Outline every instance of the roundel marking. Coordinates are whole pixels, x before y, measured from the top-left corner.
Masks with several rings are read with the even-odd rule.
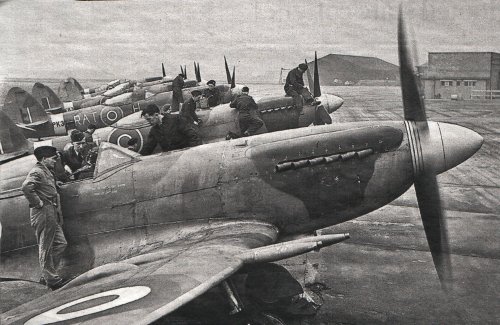
[[[129,139],[133,138],[137,138],[139,146],[138,151],[139,152],[141,151],[144,144],[144,138],[142,134],[139,129],[120,129],[116,128],[109,135],[107,141],[111,143],[116,144],[124,148],[127,148],[127,144]]]
[[[114,123],[120,119],[124,117],[124,115],[123,110],[119,107],[110,107],[109,109],[105,108],[101,110],[100,116],[102,121],[105,125],[109,126]]]
[[[151,289],[146,286],[135,286],[131,287],[126,287],[102,292],[78,299],[47,311],[32,318],[25,323],[25,325],[51,324],[53,323],[65,321],[89,315],[103,311],[129,303],[141,299],[150,293]],[[61,313],[61,311],[70,307],[92,300],[110,296],[117,296],[113,300],[91,307],[67,313]]]

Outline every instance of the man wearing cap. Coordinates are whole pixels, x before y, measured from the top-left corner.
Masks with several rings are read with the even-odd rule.
[[[318,104],[314,99],[308,89],[304,87],[303,74],[309,68],[305,63],[301,63],[297,68],[290,70],[287,76],[286,81],[284,88],[286,95],[293,97],[296,107],[301,109],[303,105],[303,101],[309,104],[314,105]]]
[[[191,123],[178,114],[172,114],[168,113],[164,114],[160,114],[158,106],[154,104],[150,104],[146,108],[142,110],[141,115],[152,126],[147,139],[140,153],[143,155],[151,155],[158,144],[163,151],[167,151],[200,145],[201,141],[196,130],[192,123]]]
[[[203,97],[207,98],[208,104],[209,107],[213,107],[219,105],[221,102],[221,97],[219,89],[216,88],[216,83],[214,80],[210,80],[207,82],[208,88],[203,93]]]
[[[57,270],[60,261],[67,244],[61,225],[63,221],[62,216],[58,207],[60,202],[54,173],[54,169],[57,159],[57,155],[56,148],[49,146],[43,146],[35,148],[34,152],[37,162],[28,174],[21,188],[30,205],[30,224],[34,228],[39,248],[39,261],[43,277],[47,286],[53,290],[61,287],[64,283]]]
[[[245,86],[242,89],[242,93],[238,96],[230,103],[230,107],[238,109],[239,115],[239,123],[240,129],[242,136],[247,136],[254,135],[262,126],[264,124],[261,118],[260,118],[257,105],[254,100],[249,94],[249,88]]]
[[[93,134],[97,128],[94,124],[90,124],[87,126],[87,130],[83,132],[85,139],[85,141],[89,143],[92,142],[93,142]]]
[[[65,148],[62,154],[62,162],[66,169],[70,174],[74,175],[75,179],[80,179],[92,176],[94,170],[98,147],[94,142],[86,142],[84,134],[80,130],[75,130],[70,134],[71,144]]]
[[[172,82],[172,93],[173,91],[172,98],[171,111],[175,112],[179,111],[179,104],[183,102],[183,98],[182,89],[184,86],[184,78],[183,74],[179,74]]]
[[[196,113],[196,107],[202,96],[202,92],[199,90],[193,90],[191,93],[192,97],[185,101],[182,106],[180,113],[181,116],[188,121],[193,124],[199,125],[201,123],[201,119],[199,119]]]

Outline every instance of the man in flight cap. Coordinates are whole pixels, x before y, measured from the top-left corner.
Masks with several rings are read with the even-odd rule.
[[[309,68],[305,63],[301,63],[299,66],[289,71],[284,88],[286,95],[294,98],[295,106],[302,110],[303,101],[311,105],[315,105],[320,104],[315,101],[308,89],[304,87],[303,74]]]
[[[67,244],[62,228],[63,219],[59,208],[60,202],[54,172],[54,168],[58,158],[56,148],[51,146],[42,146],[35,148],[34,152],[37,162],[28,174],[21,188],[30,205],[30,224],[34,228],[39,248],[39,262],[41,269],[43,278],[47,286],[54,290],[62,286],[64,283],[63,279],[59,276],[57,269],[63,253]]]

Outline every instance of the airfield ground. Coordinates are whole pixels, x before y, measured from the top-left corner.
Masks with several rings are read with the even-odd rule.
[[[434,121],[451,122],[473,129],[484,137],[484,144],[477,154],[461,165],[439,176],[442,200],[447,216],[455,282],[455,289],[448,296],[442,292],[434,269],[421,222],[413,188],[389,205],[364,216],[337,226],[322,230],[322,233],[350,232],[351,240],[324,249],[320,252],[287,260],[282,263],[304,284],[312,284],[323,304],[315,318],[303,321],[303,324],[497,324],[500,320],[500,194],[500,101],[458,101],[432,100],[427,102],[427,116]],[[323,92],[338,94],[345,99],[344,107],[332,114],[334,123],[367,120],[402,120],[402,106],[399,87],[323,87]],[[250,85],[251,93],[258,97],[282,94],[282,87],[277,85]],[[3,294],[1,301],[10,299]],[[26,299],[23,295],[15,299]]]

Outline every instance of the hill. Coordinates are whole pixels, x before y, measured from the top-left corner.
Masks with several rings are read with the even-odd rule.
[[[346,82],[353,83],[357,83],[361,80],[368,81],[366,80],[392,81],[391,84],[399,80],[399,68],[398,66],[374,57],[357,56],[349,55],[330,54],[318,59],[318,66],[320,73],[321,84],[328,85],[334,85],[345,84]],[[314,69],[314,62],[309,62],[309,68],[313,73]]]

